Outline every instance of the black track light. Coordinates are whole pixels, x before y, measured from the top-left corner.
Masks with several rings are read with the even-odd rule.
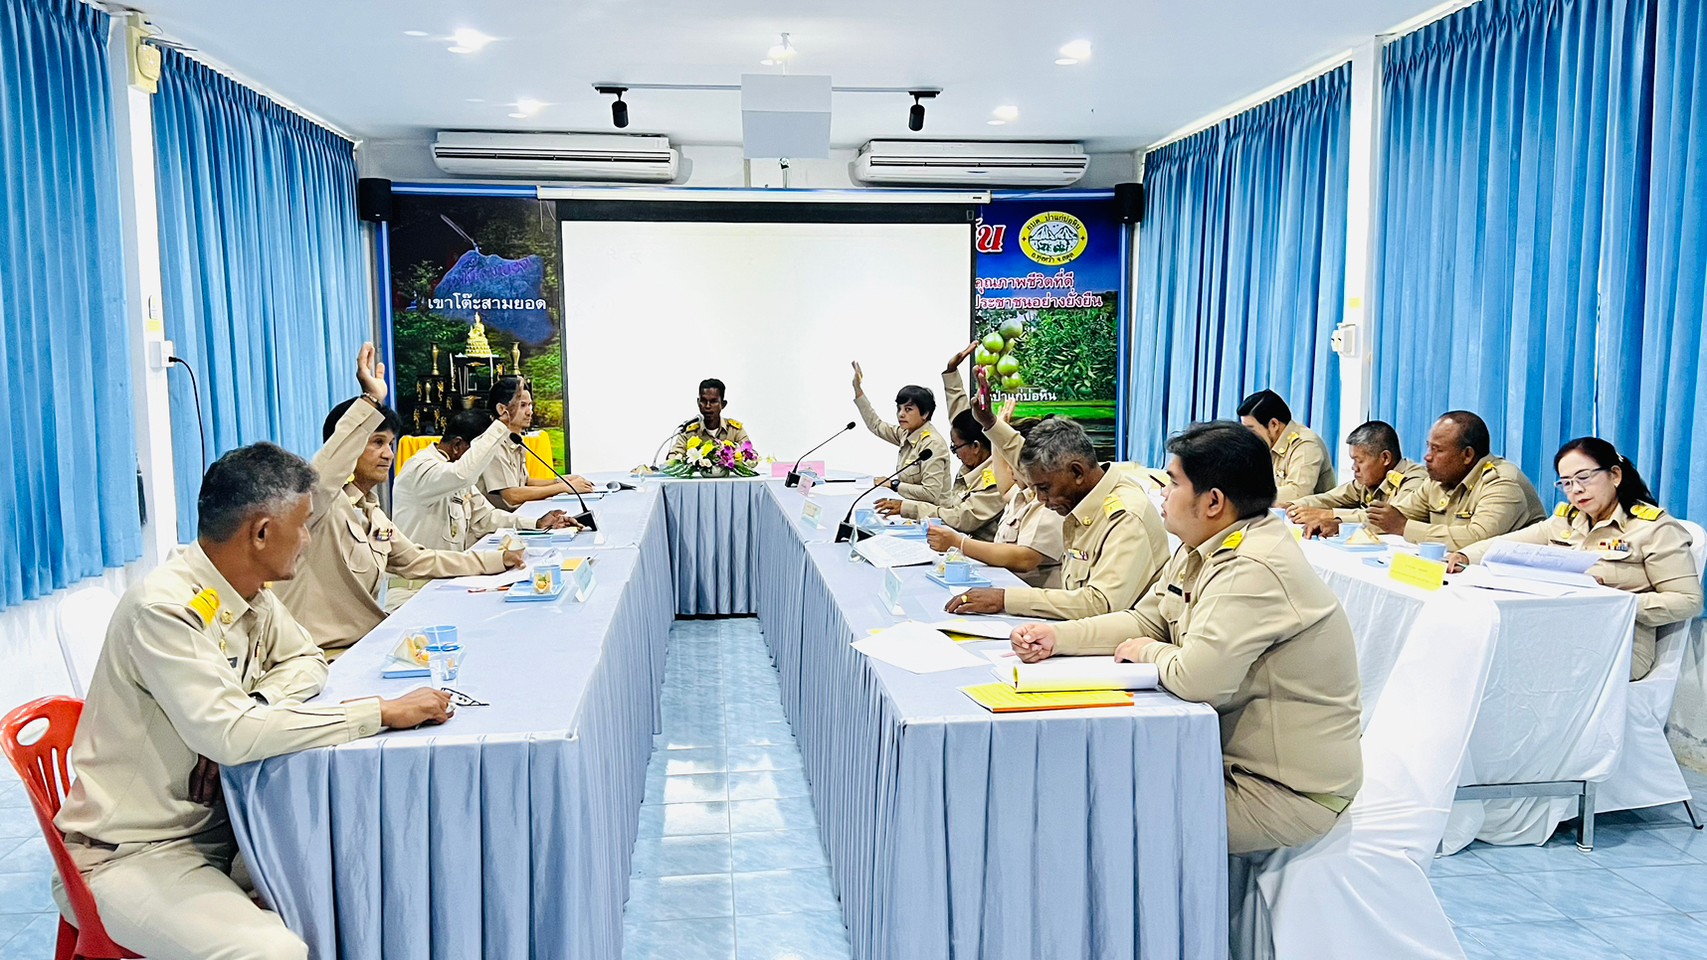
[[[921,131],[924,126],[926,109],[920,101],[926,98],[933,98],[937,95],[937,91],[931,90],[913,90],[908,93],[914,100],[914,104],[909,108],[908,125],[909,130],[916,132]]]
[[[611,106],[612,121],[614,126],[618,128],[626,128],[629,124],[629,115],[628,106],[622,98],[629,88],[622,86],[595,85],[595,91],[605,95],[614,95],[616,99]]]

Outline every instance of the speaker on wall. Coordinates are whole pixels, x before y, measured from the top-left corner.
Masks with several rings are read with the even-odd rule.
[[[1117,218],[1121,223],[1136,224],[1141,222],[1144,214],[1145,200],[1143,183],[1129,182],[1116,184],[1114,188],[1114,198]]]
[[[358,183],[358,215],[361,220],[375,222],[386,222],[393,218],[392,180],[381,178],[359,178]]]

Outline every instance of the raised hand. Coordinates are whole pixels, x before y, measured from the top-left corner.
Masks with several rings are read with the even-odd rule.
[[[958,367],[974,354],[979,346],[979,341],[973,341],[948,360],[943,372],[947,373],[955,371]]]
[[[383,403],[388,395],[388,390],[385,379],[385,368],[383,362],[377,361],[377,352],[371,341],[364,343],[358,354],[356,375],[363,394],[371,398],[377,403]]]
[[[856,398],[864,393],[862,385],[863,377],[863,373],[858,361],[852,363],[853,374],[852,383]]]

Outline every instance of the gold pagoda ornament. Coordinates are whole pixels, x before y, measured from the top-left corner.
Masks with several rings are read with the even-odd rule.
[[[465,355],[472,358],[486,358],[495,356],[486,337],[484,325],[477,312],[474,321],[470,329],[465,349]]]

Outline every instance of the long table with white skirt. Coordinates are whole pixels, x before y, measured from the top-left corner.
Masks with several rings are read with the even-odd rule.
[[[467,654],[457,689],[491,706],[461,708],[450,723],[226,769],[227,804],[258,888],[319,960],[334,958],[619,957],[630,860],[658,708],[664,649],[673,615],[758,614],[780,676],[856,958],[1052,956],[1219,958],[1226,956],[1225,834],[1217,718],[1211,709],[1158,693],[1141,694],[1132,708],[992,716],[956,688],[992,679],[983,667],[919,676],[860,656],[848,643],[899,620],[876,601],[882,575],[828,540],[859,487],[835,483],[817,488],[822,527],[800,522],[804,497],[774,481],[648,481],[595,502],[603,543],[584,533],[561,548],[567,556],[594,556],[598,586],[587,602],[507,603],[501,596],[430,584],[335,663],[322,701],[404,693],[422,680],[380,680],[379,669],[405,628],[455,622]],[[913,568],[903,570],[903,606],[915,619],[939,619],[946,593]]]
[[[1358,655],[1365,720],[1371,715],[1401,650],[1412,643],[1428,645],[1434,637],[1413,627],[1426,603],[1463,607],[1462,614],[1447,614],[1445,622],[1479,622],[1487,618],[1486,605],[1464,603],[1468,594],[1490,602],[1495,612],[1492,663],[1485,691],[1478,707],[1459,779],[1462,785],[1604,780],[1614,769],[1623,743],[1636,598],[1633,594],[1605,588],[1585,589],[1567,596],[1547,597],[1480,589],[1453,582],[1435,592],[1403,584],[1363,562],[1367,554],[1349,552],[1327,544],[1305,541],[1302,545],[1311,564],[1339,598],[1351,622]],[[1496,844],[1536,844],[1548,839],[1561,821],[1574,815],[1576,804],[1571,798],[1528,798],[1462,801],[1454,805],[1441,845],[1450,853],[1477,839]]]

